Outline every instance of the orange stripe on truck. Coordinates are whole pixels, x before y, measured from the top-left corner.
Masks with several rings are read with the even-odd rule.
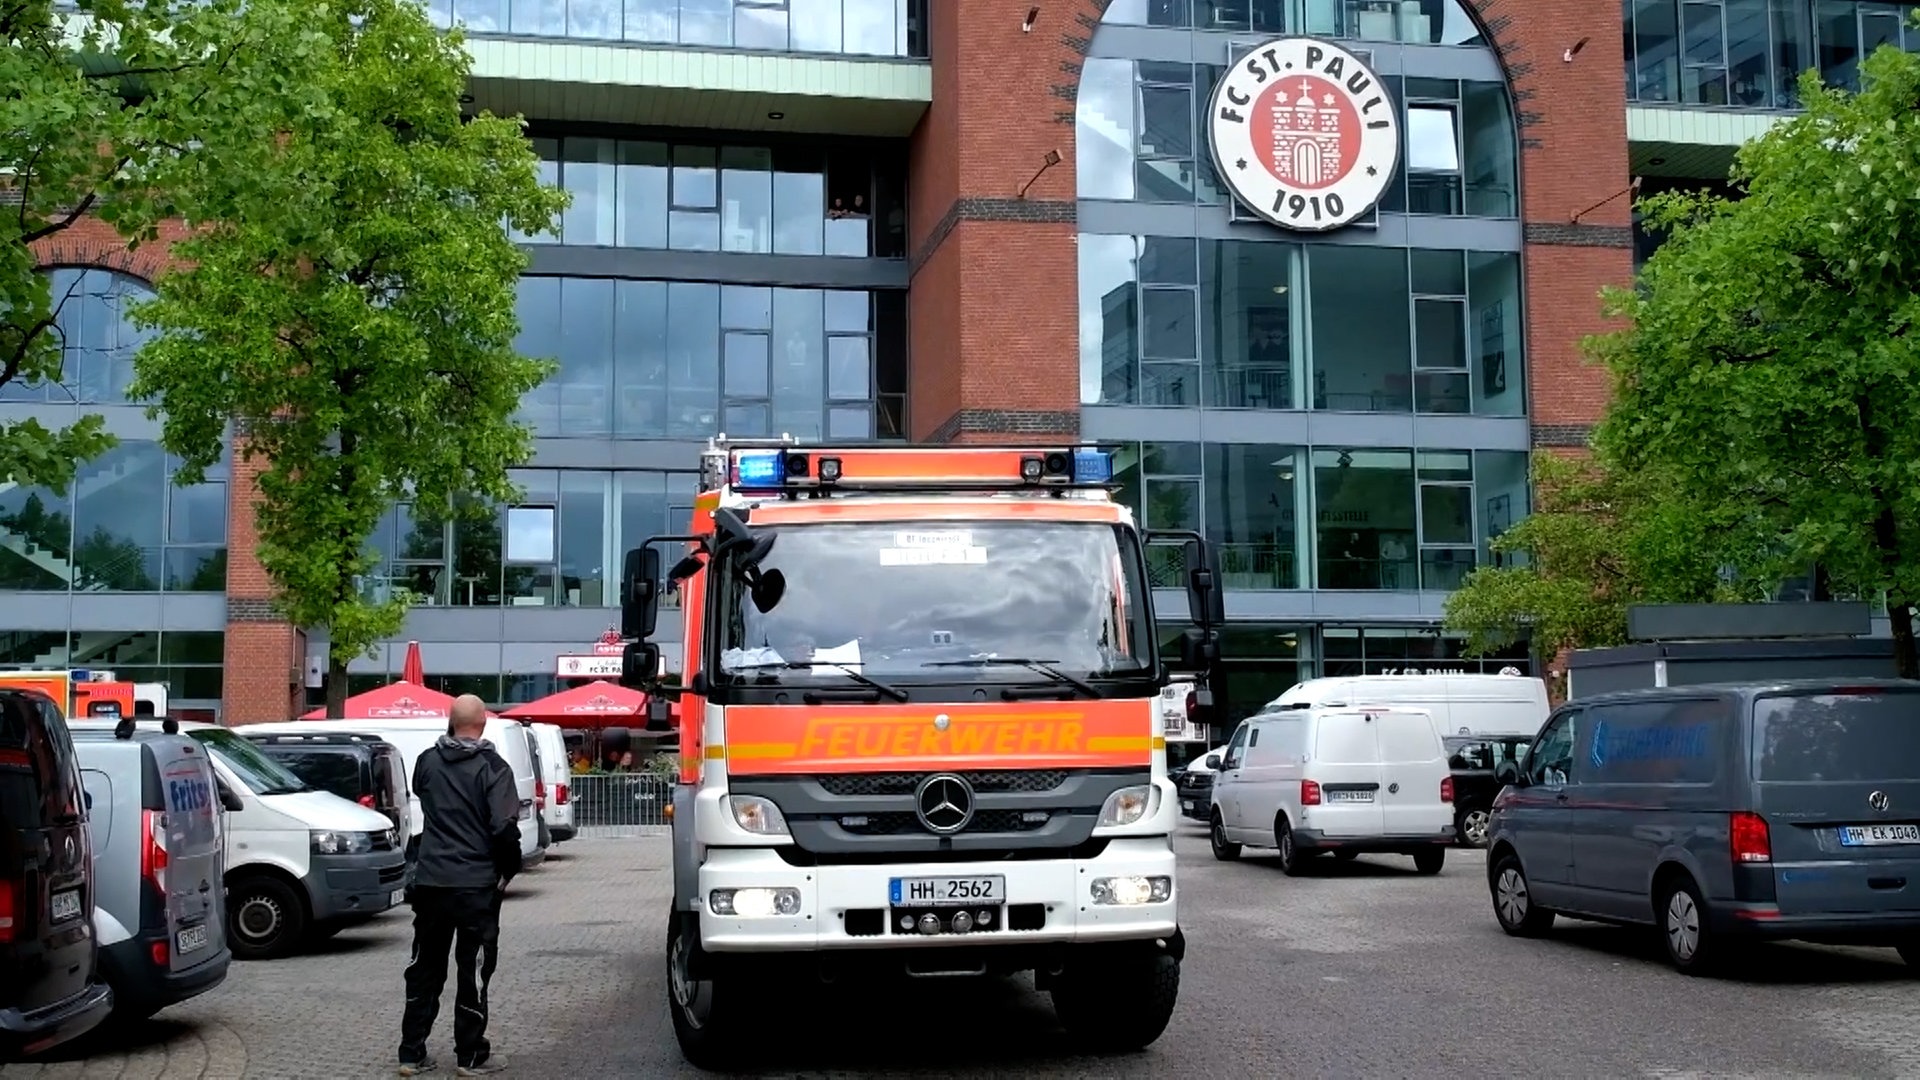
[[[1152,701],[1080,701],[1060,706],[957,704],[816,706],[734,706],[726,709],[726,759],[733,774],[792,774],[993,767],[1008,768],[1073,768],[1147,766],[1157,743],[1152,733]]]

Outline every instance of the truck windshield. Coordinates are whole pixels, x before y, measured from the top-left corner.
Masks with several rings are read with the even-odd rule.
[[[763,614],[740,587],[730,590],[721,644],[722,671],[845,678],[856,671],[874,676],[910,674],[1032,680],[1034,662],[1080,677],[1136,676],[1153,668],[1156,644],[1146,606],[1138,542],[1130,531],[1108,523],[972,522],[926,525],[903,523],[794,525],[776,528],[777,540],[761,567],[784,575],[785,595]],[[955,666],[956,661],[986,662],[976,669]]]

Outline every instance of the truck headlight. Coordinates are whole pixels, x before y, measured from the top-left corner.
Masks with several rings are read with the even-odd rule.
[[[709,896],[709,908],[716,915],[753,918],[793,916],[800,912],[801,898],[799,890],[792,888],[713,889]]]
[[[764,797],[748,795],[732,795],[727,798],[736,825],[747,832],[764,836],[789,836],[790,832],[780,809],[770,800]]]
[[[1091,882],[1091,896],[1096,905],[1130,906],[1166,902],[1172,896],[1172,878],[1168,876],[1122,876],[1097,878]]]
[[[1153,784],[1119,789],[1109,795],[1103,806],[1096,827],[1125,826],[1136,823],[1150,816],[1158,809],[1159,791]]]
[[[334,855],[362,854],[373,850],[374,834],[363,832],[349,832],[326,830],[314,830],[310,832],[312,849],[315,854]]]

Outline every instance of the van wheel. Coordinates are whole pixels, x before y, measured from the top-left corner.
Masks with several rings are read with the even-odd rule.
[[[1231,861],[1239,858],[1243,849],[1243,845],[1229,841],[1225,835],[1223,818],[1216,809],[1211,816],[1209,828],[1211,849],[1216,859],[1222,861]]]
[[[672,1024],[683,1058],[698,1069],[722,1071],[736,1060],[739,1041],[733,1037],[734,1019],[739,997],[735,985],[710,977],[697,978],[694,971],[706,957],[699,941],[696,916],[677,912],[671,914],[667,946],[667,991]]]
[[[1456,820],[1456,835],[1464,846],[1483,848],[1487,846],[1490,820],[1490,811],[1483,809],[1474,809],[1460,813]]]
[[[1180,964],[1173,957],[1160,952],[1136,953],[1069,967],[1050,990],[1057,1018],[1075,1041],[1094,1052],[1115,1053],[1141,1050],[1158,1039],[1168,1026],[1178,998]]]
[[[1896,945],[1897,953],[1908,966],[1920,968],[1920,939]]]
[[[1685,974],[1700,975],[1710,973],[1719,963],[1721,952],[1718,940],[1712,933],[1705,904],[1690,878],[1679,876],[1669,882],[1658,902],[1658,922],[1669,958],[1677,970]]]
[[[292,954],[305,939],[307,918],[303,900],[290,886],[276,878],[255,876],[240,879],[228,887],[228,938],[233,957],[244,960],[278,959]]]
[[[1534,903],[1533,894],[1517,856],[1509,853],[1499,857],[1490,876],[1490,890],[1497,920],[1507,934],[1518,937],[1536,937],[1547,933],[1554,923],[1555,913]]]
[[[1444,865],[1446,849],[1443,845],[1435,844],[1415,851],[1412,856],[1417,873],[1428,876],[1436,875],[1440,873]]]
[[[1294,877],[1301,876],[1305,871],[1307,861],[1314,852],[1309,851],[1303,852],[1298,847],[1289,824],[1283,816],[1277,819],[1275,829],[1275,845],[1278,851],[1281,870],[1285,875]]]

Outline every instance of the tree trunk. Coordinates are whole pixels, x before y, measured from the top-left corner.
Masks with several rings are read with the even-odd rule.
[[[331,719],[344,719],[345,703],[348,696],[348,674],[346,660],[329,646],[328,672],[325,685],[326,695],[326,718]]]
[[[1904,679],[1920,679],[1920,652],[1916,648],[1915,630],[1911,603],[1889,596],[1888,609],[1891,625],[1897,676]]]

